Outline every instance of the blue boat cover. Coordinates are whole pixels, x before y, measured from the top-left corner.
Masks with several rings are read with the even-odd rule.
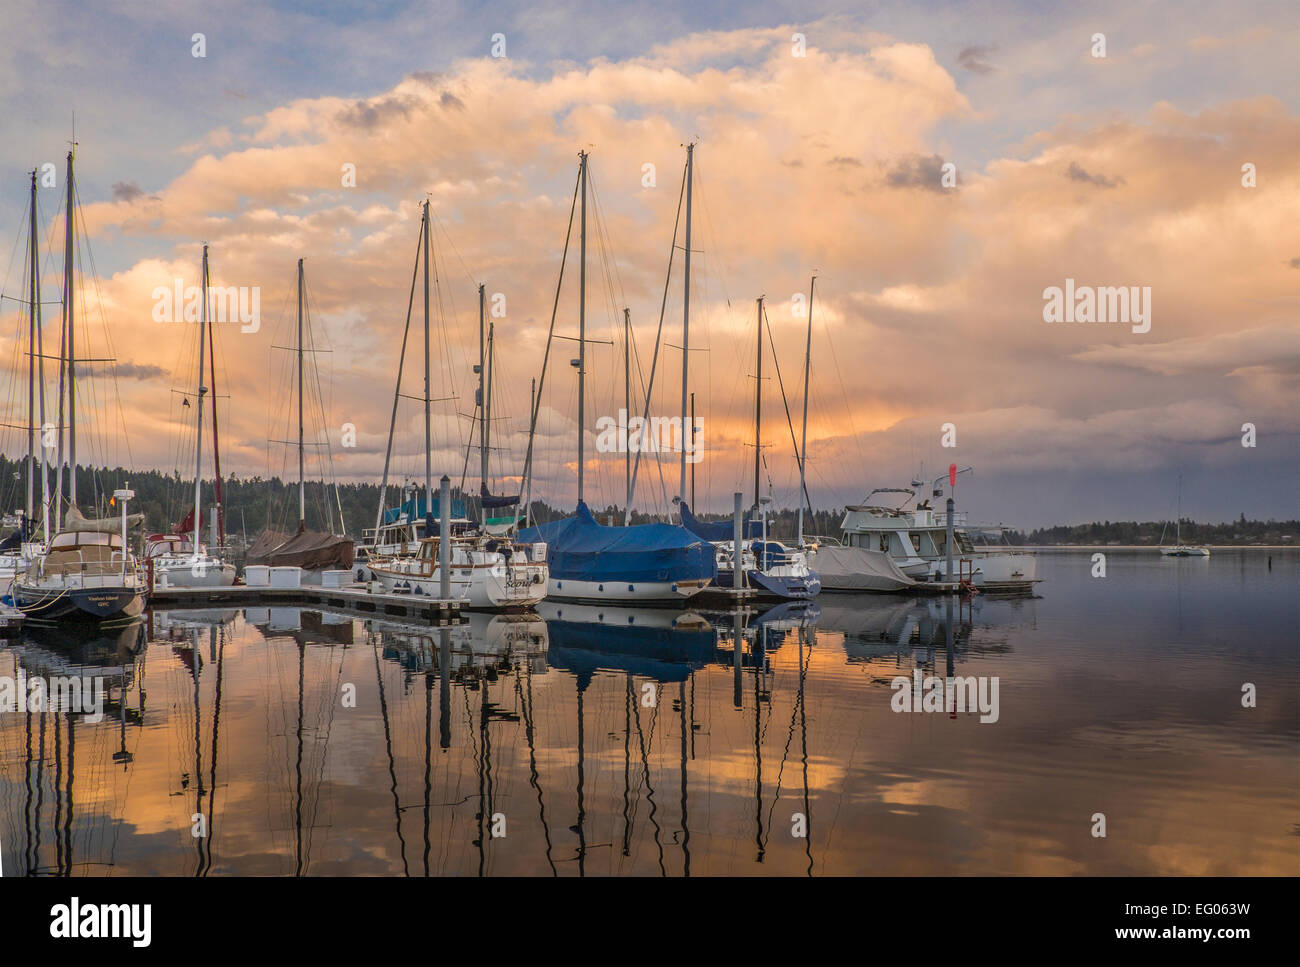
[[[607,581],[621,583],[710,580],[716,576],[715,554],[710,545],[678,525],[656,523],[610,528],[597,522],[584,502],[579,501],[574,516],[521,530],[517,539],[524,543],[543,542],[548,545],[549,570],[552,578],[594,582]]]
[[[497,509],[517,505],[521,499],[521,495],[505,496],[495,496],[491,494],[485,484],[481,484],[480,491],[481,506],[485,509]]]
[[[724,521],[712,522],[701,521],[692,514],[687,504],[683,501],[679,506],[683,527],[702,539],[717,543],[731,541],[734,536],[734,521],[729,519]],[[757,537],[761,534],[761,521],[754,519],[747,513],[742,516],[742,539]]]
[[[409,500],[397,507],[384,510],[383,521],[385,525],[397,522],[404,512],[409,521],[415,521],[426,517],[424,496],[420,495]],[[453,498],[451,502],[450,514],[451,518],[466,518],[465,500]],[[434,521],[440,518],[439,498],[434,496],[431,516]]]

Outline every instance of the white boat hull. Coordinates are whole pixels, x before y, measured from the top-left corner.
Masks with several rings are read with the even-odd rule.
[[[464,570],[453,567],[450,588],[452,598],[463,602],[466,608],[484,610],[533,607],[546,597],[546,585],[544,580],[532,580],[533,572],[518,577],[507,573],[497,574],[486,568],[474,568],[470,577],[464,577]],[[378,568],[371,571],[389,593],[412,593],[437,598],[441,595],[441,580],[437,572],[431,577],[424,577]]]
[[[1177,557],[1197,557],[1206,558],[1211,555],[1208,547],[1200,546],[1186,546],[1181,545],[1177,546],[1160,548],[1162,556]]]
[[[549,580],[546,598],[550,600],[611,602],[631,605],[636,604],[676,605],[694,596],[708,586],[710,582],[645,582],[629,583],[579,581],[570,579],[557,579],[553,577]]]
[[[184,588],[226,587],[235,584],[236,568],[229,564],[210,562],[196,566],[182,562],[160,565],[155,561],[154,570],[154,589],[169,587]]]
[[[999,552],[977,553],[965,553],[953,560],[956,573],[951,580],[960,580],[971,574],[974,586],[985,592],[1028,592],[1038,579],[1036,574],[1037,558],[1032,552]],[[901,568],[907,575],[922,581],[946,581],[946,560],[911,563]]]

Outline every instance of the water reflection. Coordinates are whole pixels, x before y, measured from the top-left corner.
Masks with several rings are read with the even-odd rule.
[[[88,676],[104,683],[103,721],[92,723],[73,711],[24,708],[0,719],[0,807],[6,872],[33,875],[654,875],[1005,871],[1145,871],[1193,867],[1206,852],[1187,788],[1213,776],[1228,811],[1214,822],[1232,831],[1249,870],[1277,870],[1274,830],[1295,803],[1284,782],[1296,731],[1285,709],[1263,714],[1230,752],[1254,770],[1232,782],[1212,760],[1186,760],[1213,740],[1154,700],[1140,726],[1124,722],[1129,758],[1114,758],[1115,701],[1102,689],[1061,689],[1052,677],[1112,682],[1117,674],[1138,676],[1144,698],[1161,692],[1143,672],[1147,658],[1098,646],[1135,618],[1121,587],[1099,604],[1083,598],[1098,587],[1061,570],[1053,580],[1062,597],[1012,601],[833,596],[761,610],[683,611],[544,604],[537,613],[473,616],[448,629],[292,607],[151,611],[141,621],[87,637],[33,627],[0,653],[0,676]],[[996,727],[968,715],[900,716],[890,711],[890,680],[918,669],[928,675],[1002,675],[1007,709]],[[1144,860],[1093,856],[1073,828],[1077,802],[1110,796],[1141,786],[1129,823],[1158,817],[1161,846]],[[1296,679],[1296,661],[1271,645],[1268,631],[1256,633],[1279,688]],[[1258,675],[1205,660],[1178,668],[1185,682]],[[1207,655],[1218,632],[1198,609],[1207,645],[1179,637],[1185,655]],[[1200,598],[1176,594],[1162,607],[1167,628]],[[1066,621],[1082,610],[1100,627],[1080,637]]]

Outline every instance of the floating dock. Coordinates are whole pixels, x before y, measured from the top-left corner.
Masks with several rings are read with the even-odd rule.
[[[373,593],[361,585],[332,588],[309,585],[292,588],[234,586],[189,588],[173,587],[155,589],[149,596],[150,605],[193,607],[215,604],[230,604],[242,606],[256,606],[263,604],[318,606],[354,613],[367,617],[384,616],[419,620],[433,626],[456,625],[463,623],[464,601],[453,599],[444,600],[416,594]]]

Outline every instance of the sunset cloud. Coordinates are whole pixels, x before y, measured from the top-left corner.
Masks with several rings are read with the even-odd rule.
[[[711,448],[699,471],[716,506],[752,472],[754,298],[764,293],[787,394],[801,394],[804,326],[793,301],[817,272],[809,438],[817,504],[839,504],[948,458],[937,446],[941,422],[957,424],[961,458],[1002,474],[1107,465],[1163,469],[1191,443],[1211,447],[1235,433],[1245,409],[1295,444],[1300,420],[1284,399],[1297,380],[1295,257],[1300,206],[1300,116],[1270,93],[1194,106],[1151,98],[1143,112],[1066,116],[1004,144],[989,104],[973,101],[923,37],[792,25],[690,32],[629,56],[543,63],[481,56],[446,59],[354,96],[298,96],[218,124],[180,149],[183,168],[163,183],[124,169],[107,192],[82,197],[96,259],[115,244],[137,255],[115,265],[86,296],[87,319],[108,319],[137,464],[170,468],[177,430],[167,397],[185,378],[193,333],[151,322],[152,292],[179,279],[197,285],[201,243],[211,244],[213,284],[259,288],[263,319],[257,333],[217,330],[224,388],[223,469],[266,474],[270,409],[285,397],[283,347],[292,334],[295,260],[306,263],[332,440],[346,421],[358,428],[358,447],[333,453],[340,476],[377,479],[383,455],[423,197],[436,212],[435,374],[438,384],[437,466],[459,470],[464,458],[477,348],[476,284],[505,297],[506,317],[497,320],[498,475],[519,475],[531,380],[538,377],[580,148],[591,150],[592,201],[588,304],[591,347],[588,428],[622,402],[621,307],[630,305],[642,378],[648,377],[687,141],[697,138],[692,313],[692,382]],[[572,500],[576,393],[568,343],[557,344],[546,380],[535,493],[558,504]],[[1043,290],[1069,279],[1095,286],[1151,286],[1152,331],[1043,323]],[[766,384],[765,455],[779,502],[794,503],[796,472],[778,386]],[[963,76],[994,78],[1019,56],[1009,45],[965,45],[956,57]],[[679,404],[680,351],[661,346],[654,410],[671,414]],[[620,502],[622,458],[597,463],[595,502]],[[976,162],[952,147],[952,132],[990,126],[988,158]],[[576,335],[576,264],[569,262],[556,332]],[[417,411],[402,403],[403,465],[421,466]],[[663,341],[681,342],[680,260],[669,288]],[[419,294],[403,392],[419,392]],[[646,468],[640,503],[663,504],[656,469]],[[4,305],[5,358],[14,360],[15,306]],[[808,35],[805,57],[792,53],[793,33]],[[945,162],[956,165],[955,188],[940,183]],[[1257,188],[1242,186],[1244,163],[1258,171]],[[83,160],[103,149],[87,138],[78,149]],[[62,237],[50,192],[51,237]],[[55,291],[59,259],[44,284]]]

